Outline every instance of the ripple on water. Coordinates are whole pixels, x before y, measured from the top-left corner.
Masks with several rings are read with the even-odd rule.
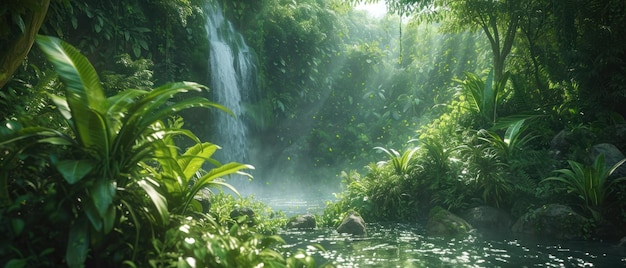
[[[326,251],[321,251],[314,248],[306,251],[316,259],[318,264],[330,263],[338,267],[524,267],[626,267],[626,249],[597,242],[584,242],[555,244],[521,239],[512,239],[490,240],[473,237],[466,239],[448,239],[426,236],[424,228],[418,225],[390,223],[386,224],[368,224],[369,235],[365,237],[355,237],[336,233],[333,229],[324,228],[308,231],[298,231],[286,230],[280,233],[286,242],[285,248],[304,248],[311,244],[320,244]]]

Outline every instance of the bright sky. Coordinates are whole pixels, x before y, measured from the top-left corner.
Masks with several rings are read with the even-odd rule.
[[[374,4],[360,4],[355,8],[358,10],[364,10],[368,12],[371,15],[375,17],[380,18],[384,16],[387,12],[387,9],[384,1],[380,1]]]

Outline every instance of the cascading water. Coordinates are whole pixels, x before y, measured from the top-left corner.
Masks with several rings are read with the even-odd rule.
[[[209,65],[211,85],[211,90],[215,97],[214,101],[230,109],[235,115],[234,117],[219,110],[215,115],[216,121],[212,128],[216,134],[214,142],[223,148],[216,153],[216,158],[223,162],[237,162],[244,163],[248,160],[247,149],[247,133],[246,124],[242,121],[243,113],[242,102],[250,91],[255,87],[256,75],[255,56],[245,42],[242,35],[235,31],[231,23],[225,19],[217,2],[207,4],[207,19],[206,28],[210,45]]]

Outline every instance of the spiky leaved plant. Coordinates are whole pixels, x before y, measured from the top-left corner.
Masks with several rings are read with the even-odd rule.
[[[614,184],[624,181],[626,177],[619,178],[609,181],[608,179],[614,171],[626,161],[625,158],[609,168],[606,167],[604,154],[600,154],[594,161],[592,165],[587,165],[568,159],[569,169],[561,169],[553,171],[560,175],[546,178],[542,182],[554,181],[559,183],[565,187],[567,193],[574,195],[581,201],[583,207],[589,211],[595,219],[600,219],[601,215],[599,209],[601,209]]]
[[[84,264],[91,246],[99,242],[127,217],[131,217],[138,232],[141,227],[165,226],[169,219],[168,205],[159,183],[149,176],[145,176],[140,163],[153,163],[162,158],[159,153],[167,150],[162,140],[175,135],[185,136],[200,144],[199,140],[190,130],[169,128],[158,122],[162,119],[183,110],[194,107],[227,109],[202,97],[189,98],[173,103],[168,102],[176,95],[190,91],[200,91],[207,88],[199,84],[187,82],[170,83],[151,90],[128,89],[108,98],[104,95],[98,75],[89,61],[75,48],[57,38],[46,36],[37,36],[37,43],[55,69],[65,86],[63,95],[49,95],[67,123],[67,129],[61,130],[38,126],[23,126],[17,121],[9,121],[0,132],[0,147],[11,144],[10,148],[16,148],[9,156],[19,157],[24,148],[43,143],[60,146],[62,154],[50,154],[50,161],[63,179],[57,184],[64,189],[65,199],[64,207],[71,211],[71,215],[66,255],[66,263],[71,267],[79,267]],[[220,176],[236,172],[249,166],[234,163],[221,170]],[[2,187],[6,189],[6,176],[0,176]],[[0,200],[7,200],[9,196],[0,196]],[[0,195],[6,195],[6,191],[1,191]],[[101,254],[94,250],[92,254]],[[139,219],[145,220],[141,225]]]
[[[373,148],[384,152],[388,155],[389,159],[388,161],[383,161],[380,163],[390,163],[393,167],[396,173],[396,174],[400,175],[407,174],[409,170],[409,166],[410,162],[413,158],[413,156],[420,147],[415,147],[411,149],[406,150],[405,152],[401,154],[397,151],[393,149],[388,149],[380,147]]]

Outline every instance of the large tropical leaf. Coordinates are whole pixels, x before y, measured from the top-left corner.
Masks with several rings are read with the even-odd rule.
[[[83,267],[86,259],[90,242],[89,229],[87,220],[83,217],[79,217],[72,225],[70,228],[69,236],[67,245],[66,256],[67,265],[70,267]]]
[[[92,200],[95,206],[100,217],[104,219],[107,214],[109,209],[113,204],[113,200],[115,196],[116,192],[116,187],[115,182],[102,178],[95,178],[94,183],[89,190]]]
[[[38,35],[36,40],[38,45],[44,53],[48,59],[55,67],[57,73],[66,86],[66,97],[72,118],[71,122],[78,138],[86,148],[94,147],[99,149],[101,153],[105,153],[103,157],[108,157],[106,151],[109,147],[109,142],[107,124],[103,115],[106,113],[105,98],[97,73],[89,61],[77,49],[57,38],[48,36]]]
[[[178,165],[182,168],[184,177],[188,180],[201,169],[202,166],[207,160],[219,148],[217,145],[206,142],[197,144],[189,148],[178,160]]]
[[[490,119],[493,122],[495,118],[496,101],[497,93],[498,88],[493,86],[493,68],[489,73],[484,85],[485,87],[482,93],[481,99],[482,97],[481,113],[486,119]]]
[[[137,102],[140,97],[149,93],[143,90],[131,89],[126,90],[108,98],[106,101],[107,110],[106,115],[110,122],[109,130],[111,134],[118,133],[123,123],[123,119],[127,116],[126,114],[132,105]]]
[[[39,143],[47,143],[55,145],[68,145],[72,143],[72,139],[64,134],[57,130],[44,127],[23,127],[18,121],[7,121],[4,127],[0,128],[0,146],[4,146],[10,144],[20,141],[34,138],[36,142],[30,142],[24,145],[24,147],[33,145]]]
[[[167,205],[167,201],[165,197],[159,193],[159,192],[156,188],[156,183],[148,179],[144,179],[137,182],[140,187],[143,188],[150,198],[150,199],[155,206],[160,217],[159,218],[162,224],[167,224],[169,217],[169,213]]]
[[[81,104],[99,112],[104,114],[105,108],[104,104],[105,98],[97,73],[89,61],[75,48],[69,44],[57,38],[49,36],[38,35],[36,39],[38,45],[48,59],[55,67],[55,69],[61,79],[65,84],[68,90],[73,95],[69,96],[70,107],[73,104]]]
[[[212,183],[215,183],[215,179],[221,178],[225,176],[234,174],[238,174],[246,176],[251,177],[249,174],[239,171],[245,169],[254,169],[254,167],[250,165],[231,162],[218,167],[212,169],[206,174],[197,180],[191,189],[189,193],[191,197],[195,196],[201,189],[206,187]]]
[[[463,89],[465,93],[464,94],[470,110],[477,112],[475,113],[480,113],[483,108],[482,103],[483,105],[483,94],[482,94],[485,84],[482,80],[478,75],[472,73],[466,72],[466,79],[462,81]]]
[[[187,101],[183,104],[173,104],[174,108],[165,106],[166,102],[176,94],[186,92],[190,90],[200,90],[205,87],[196,83],[186,82],[171,83],[157,88],[147,94],[141,96],[138,100],[128,104],[123,107],[127,112],[121,120],[121,127],[118,133],[113,146],[114,150],[119,152],[123,148],[129,148],[135,144],[142,136],[146,136],[145,131],[155,122],[186,108],[197,107],[208,107],[208,100],[201,98],[196,98],[197,104],[191,104]]]
[[[220,105],[210,101],[205,98],[199,97],[195,97],[197,98],[192,98],[181,101],[178,102],[169,106],[165,106],[160,109],[147,111],[147,116],[141,117],[141,119],[138,123],[138,127],[146,126],[152,124],[157,120],[161,120],[165,117],[183,110],[191,108],[211,108],[209,107],[217,108],[230,113],[226,108]]]
[[[94,169],[96,164],[89,160],[84,159],[82,160],[64,160],[58,161],[55,165],[57,169],[61,174],[66,181],[70,184],[74,184],[82,179]]]

